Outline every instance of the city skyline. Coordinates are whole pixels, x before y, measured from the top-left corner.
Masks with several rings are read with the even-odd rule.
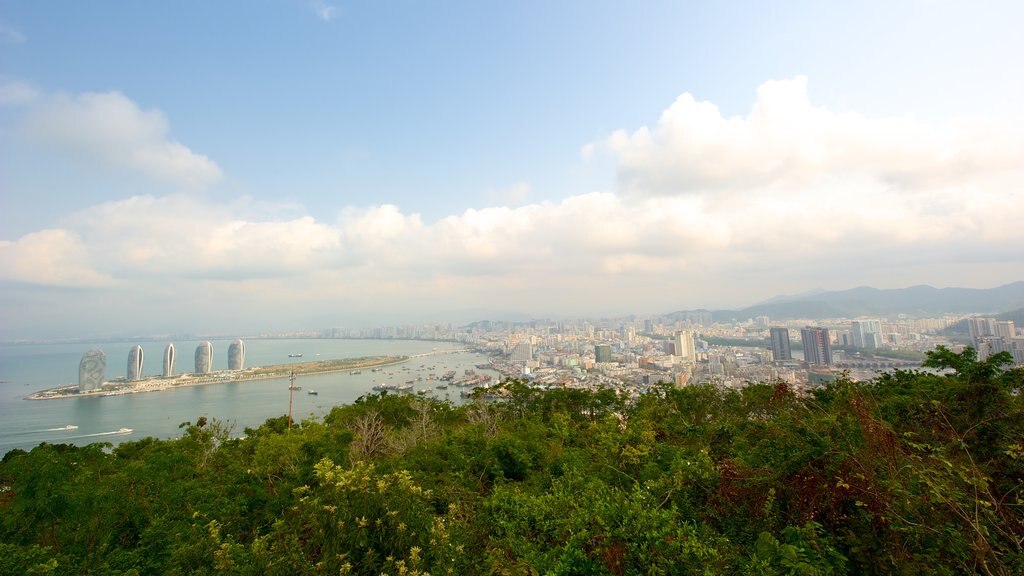
[[[490,7],[466,2],[409,5],[294,2],[255,7],[234,2],[128,6],[26,3],[8,6],[0,17],[0,200],[0,339],[73,337],[138,331],[230,333],[511,316],[588,317],[738,307],[784,294],[863,287],[897,288],[921,284],[986,288],[1021,280],[1024,206],[1024,79],[1011,73],[1024,43],[1016,28],[1024,7],[1014,2],[972,5],[906,0],[889,3],[647,3],[643,8],[578,2]]]

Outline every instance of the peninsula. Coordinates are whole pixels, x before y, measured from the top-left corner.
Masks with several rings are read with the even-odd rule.
[[[402,363],[408,360],[409,356],[381,356],[331,360],[323,360],[249,368],[238,370],[224,370],[206,373],[187,373],[168,377],[152,376],[130,381],[121,379],[103,383],[101,389],[83,392],[77,385],[71,384],[43,390],[25,396],[29,400],[43,400],[64,398],[110,396],[167,390],[176,388],[265,379],[287,378],[294,373],[296,376],[358,370]]]

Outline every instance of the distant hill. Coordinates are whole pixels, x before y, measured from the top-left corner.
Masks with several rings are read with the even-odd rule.
[[[785,296],[773,298],[759,304],[739,310],[720,310],[712,312],[715,321],[739,320],[761,316],[768,316],[773,319],[885,316],[903,313],[915,317],[923,317],[954,313],[997,314],[1006,311],[1016,310],[1017,316],[1022,315],[1019,309],[1024,308],[1024,280],[989,289],[955,288],[937,288],[923,285],[900,289],[880,289],[868,287],[860,287],[842,291],[821,292],[789,297]]]

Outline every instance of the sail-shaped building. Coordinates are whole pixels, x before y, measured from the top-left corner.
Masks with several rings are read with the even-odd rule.
[[[165,349],[163,359],[163,370],[162,374],[164,378],[173,376],[174,372],[175,358],[175,348],[173,343],[168,343]]]
[[[211,343],[208,341],[204,341],[196,348],[195,357],[195,372],[199,374],[204,374],[212,371],[213,348]]]
[[[141,379],[143,372],[143,366],[144,356],[142,347],[140,345],[136,345],[131,348],[128,356],[127,373],[127,381],[133,381]]]
[[[241,370],[244,368],[245,350],[244,342],[240,339],[235,339],[230,345],[228,351],[228,366],[229,370]]]
[[[94,349],[87,352],[81,359],[79,369],[79,392],[87,392],[101,389],[103,384],[106,361],[105,353],[99,349]]]

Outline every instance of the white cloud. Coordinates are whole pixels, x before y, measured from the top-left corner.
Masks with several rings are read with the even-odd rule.
[[[4,23],[0,23],[0,43],[10,45],[24,44],[27,40],[25,35],[15,28]]]
[[[215,162],[168,137],[169,126],[166,117],[158,110],[143,110],[134,102],[118,92],[86,93],[77,96],[57,95],[46,99],[33,108],[24,124],[25,133],[36,142],[46,146],[56,147],[70,155],[91,161],[131,169],[152,178],[187,187],[200,187],[219,181],[223,175]]]
[[[391,204],[343,208],[337,221],[319,221],[290,207],[261,204],[243,197],[227,203],[192,195],[140,196],[99,205],[62,219],[58,228],[0,244],[0,275],[8,280],[65,286],[109,284],[151,290],[210,291],[211,310],[225,302],[249,302],[255,314],[267,309],[316,312],[343,309],[369,313],[483,307],[563,314],[669,310],[678,307],[746,304],[780,293],[871,284],[886,288],[924,282],[945,286],[989,286],[1019,278],[1024,266],[1024,159],[1019,136],[976,124],[925,125],[908,119],[873,119],[853,114],[836,114],[808,104],[803,79],[765,84],[749,117],[725,119],[713,105],[682,96],[667,110],[656,128],[616,132],[602,146],[618,160],[623,190],[574,195],[560,201],[466,210],[431,222]]]
[[[17,80],[0,79],[0,106],[11,106],[28,104],[36,101],[39,95],[37,90],[30,84],[26,82]]]
[[[318,18],[325,22],[330,21],[337,15],[337,7],[328,4],[322,0],[318,0],[310,4],[313,11]]]
[[[486,201],[493,204],[508,206],[515,206],[522,205],[530,195],[532,188],[528,182],[519,182],[502,189],[490,189],[485,192],[484,196]]]
[[[774,184],[804,188],[840,175],[866,176],[878,183],[909,191],[964,182],[981,173],[1018,168],[1024,153],[1021,139],[995,126],[978,123],[949,124],[942,126],[926,125],[908,117],[872,119],[853,113],[836,113],[809,103],[806,78],[799,78],[766,82],[759,87],[757,100],[748,116],[724,118],[716,106],[684,92],[661,116],[655,127],[613,133],[603,143],[618,159],[620,185],[624,193],[644,196],[734,192],[744,194]]]
[[[58,286],[89,287],[109,286],[112,282],[110,277],[96,271],[90,267],[88,248],[72,233],[65,230],[51,229],[28,234],[15,241],[0,241],[0,278],[31,284]]]

